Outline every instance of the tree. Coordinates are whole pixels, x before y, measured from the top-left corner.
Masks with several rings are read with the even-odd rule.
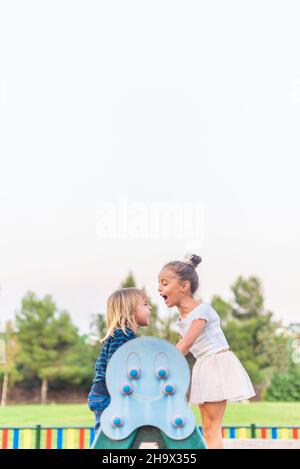
[[[99,313],[92,316],[92,320],[90,326],[90,335],[91,341],[94,345],[95,342],[99,342],[99,339],[104,337],[106,335],[107,327],[106,315],[103,313]]]
[[[217,311],[219,315],[223,325],[224,325],[229,322],[228,321],[232,319],[232,317],[233,309],[231,304],[223,299],[219,296],[215,294],[212,298],[211,303],[212,307]]]
[[[67,349],[59,367],[54,364],[51,370],[51,376],[49,367],[49,382],[52,388],[63,388],[66,386],[71,385],[88,387],[94,377],[94,367],[96,359],[98,355],[98,351],[95,346],[88,343],[88,337],[84,335],[82,336],[78,336],[75,343]]]
[[[21,310],[16,316],[16,321],[18,329],[20,349],[20,355],[18,360],[23,373],[26,377],[33,378],[38,378],[41,382],[41,402],[45,403],[47,399],[48,384],[49,380],[56,378],[57,376],[67,372],[66,365],[66,360],[67,354],[77,341],[78,337],[77,329],[71,322],[69,314],[65,311],[58,311],[56,305],[49,294],[42,299],[38,299],[33,292],[28,292],[22,301]]]
[[[272,380],[270,385],[266,391],[264,398],[269,401],[300,401],[300,365],[292,365],[287,373],[274,373]]]
[[[281,328],[281,322],[273,320],[273,313],[264,309],[264,300],[260,281],[257,277],[243,278],[240,275],[231,288],[234,295],[233,299],[228,302],[217,296],[213,297],[212,305],[220,315],[224,332],[227,339],[232,349],[237,355],[248,372],[253,383],[256,384],[258,390],[264,391],[270,384],[272,377],[275,372],[285,372],[289,366],[288,341],[285,335],[280,332]]]
[[[123,282],[121,282],[121,287],[119,288],[128,288],[132,287],[136,288],[136,282],[132,272],[130,271],[127,276]]]
[[[236,282],[232,285],[231,289],[234,294],[235,301],[232,312],[233,316],[241,320],[245,320],[249,319],[254,316],[257,316],[263,313],[264,302],[261,283],[257,277],[252,277],[245,279],[241,276],[239,276]]]
[[[269,385],[272,375],[276,371],[283,371],[287,369],[289,365],[289,359],[287,351],[287,339],[282,335],[277,335],[278,323],[272,320],[272,313],[268,313],[248,320],[235,320],[231,321],[223,328],[226,337],[232,349],[240,359],[247,370],[254,384],[259,385],[260,383],[262,389]]]
[[[285,330],[289,345],[288,349],[290,360],[290,365],[287,371],[283,370],[283,372],[277,371],[273,374],[270,385],[266,390],[264,397],[266,400],[273,401],[300,401],[300,331],[299,324],[292,324]]]
[[[16,360],[18,353],[19,347],[17,335],[14,329],[13,323],[10,320],[6,322],[5,330],[5,334],[3,336],[3,342],[5,345],[5,350],[3,379],[1,399],[1,405],[2,407],[6,405],[7,397],[9,389],[18,381],[22,380],[22,375],[18,370],[16,366]]]

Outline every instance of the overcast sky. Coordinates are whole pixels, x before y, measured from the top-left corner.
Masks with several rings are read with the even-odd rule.
[[[75,323],[84,333],[88,331],[92,314],[105,310],[107,296],[117,287],[131,269],[140,287],[144,284],[163,314],[166,310],[156,292],[158,272],[165,262],[181,258],[191,250],[204,257],[199,269],[202,299],[209,302],[214,292],[231,299],[230,287],[238,275],[259,277],[263,284],[266,306],[287,324],[300,320],[299,282],[300,278],[299,164],[300,90],[300,5],[298,1],[191,1],[187,0],[33,1],[0,0],[0,297],[0,327],[19,308],[22,296],[30,289],[39,295],[52,294],[59,307],[69,310]]]

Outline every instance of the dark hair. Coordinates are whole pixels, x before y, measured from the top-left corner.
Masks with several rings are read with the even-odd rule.
[[[198,275],[196,271],[197,266],[201,263],[202,259],[201,257],[193,254],[185,256],[185,261],[175,261],[167,263],[163,268],[167,268],[173,270],[181,282],[182,281],[189,281],[192,295],[198,290],[199,286],[199,280]]]

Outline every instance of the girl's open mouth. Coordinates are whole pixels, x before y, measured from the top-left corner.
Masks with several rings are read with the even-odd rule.
[[[167,300],[169,298],[165,295],[161,295],[166,303]]]

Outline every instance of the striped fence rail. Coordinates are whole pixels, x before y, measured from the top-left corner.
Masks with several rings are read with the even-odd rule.
[[[0,449],[88,449],[92,443],[94,438],[94,427],[42,427],[40,424],[33,427],[0,427]],[[245,439],[249,438],[264,439],[300,439],[300,427],[290,427],[292,426],[279,427],[265,426],[263,427],[252,424],[249,426],[226,426],[222,427],[222,434],[223,438],[235,439]],[[201,426],[200,431],[202,432]]]
[[[222,427],[222,434],[223,438],[235,439],[233,438],[244,439],[250,438],[259,439],[300,439],[300,427],[286,426],[282,427],[268,426],[258,426],[254,424],[249,425],[251,426],[226,426]]]
[[[94,427],[43,427],[40,425],[33,427],[0,427],[0,449],[88,449],[92,443],[94,438]]]

